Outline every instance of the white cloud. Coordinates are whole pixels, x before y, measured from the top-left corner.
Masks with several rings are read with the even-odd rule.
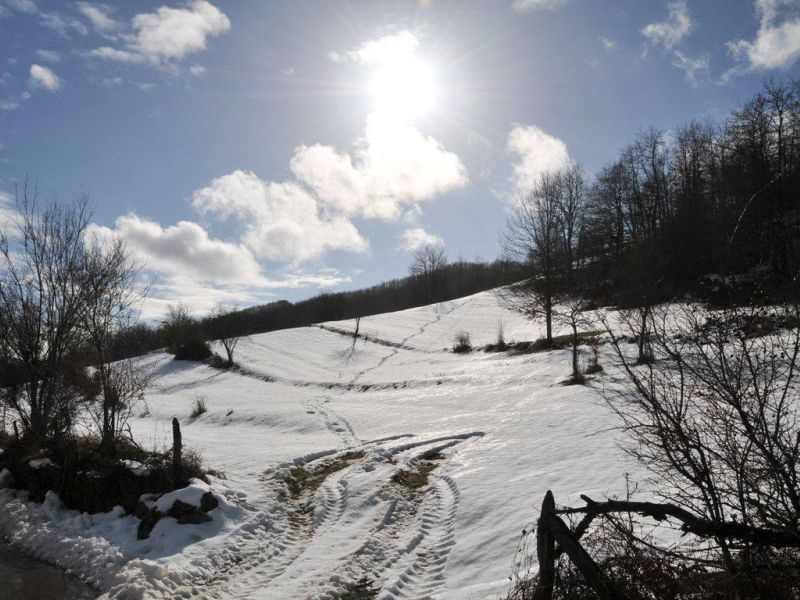
[[[38,58],[44,62],[53,63],[59,63],[61,59],[61,56],[58,52],[50,50],[38,49],[35,52]]]
[[[16,204],[14,198],[6,192],[0,191],[0,232],[7,225],[13,223],[19,214],[16,209]]]
[[[328,56],[335,62],[342,62],[346,59],[361,65],[370,66],[388,62],[395,60],[399,57],[409,55],[416,51],[419,45],[419,39],[407,29],[399,32],[364,42],[357,48],[342,54],[333,51]]]
[[[800,0],[756,0],[755,7],[760,20],[759,29],[754,40],[737,40],[728,43],[728,50],[737,58],[745,61],[745,70],[785,69],[793,65],[800,56]]]
[[[710,62],[710,58],[707,54],[697,58],[692,58],[675,49],[674,54],[673,66],[674,66],[684,71],[686,79],[692,86],[697,85],[700,76],[708,73]]]
[[[85,53],[86,56],[129,63],[136,64],[144,62],[145,58],[140,54],[107,46],[106,46],[96,48]]]
[[[161,65],[182,59],[205,49],[209,38],[221,35],[229,31],[231,27],[228,17],[207,0],[190,0],[185,7],[177,8],[162,6],[151,13],[142,13],[134,16],[131,22],[132,34],[126,37],[127,43],[124,49],[105,46],[91,51],[86,55],[100,58],[130,63],[149,63],[155,65]]]
[[[202,213],[214,215],[222,219],[235,220],[242,228],[242,242],[258,256],[273,261],[285,261],[296,263],[318,257],[331,250],[342,250],[350,252],[362,252],[368,250],[368,244],[355,227],[344,215],[327,216],[321,211],[316,200],[301,186],[292,182],[279,183],[263,181],[251,172],[236,170],[228,175],[215,179],[206,187],[196,191],[193,197],[193,206]]]
[[[121,28],[123,24],[109,16],[113,10],[107,5],[83,1],[77,2],[77,8],[90,22],[95,29],[102,33],[107,33],[112,32]]]
[[[432,199],[441,194],[468,184],[467,170],[457,155],[444,149],[438,141],[421,133],[411,125],[370,115],[367,120],[365,132],[356,142],[353,154],[339,153],[333,147],[318,145],[298,147],[289,165],[297,179],[309,187],[322,203],[348,215],[359,215],[370,218],[396,219],[400,216],[404,207]]]
[[[231,25],[228,17],[207,1],[203,0],[192,0],[185,8],[177,9],[164,6],[157,9],[155,13],[145,13],[134,16],[132,23],[136,34],[136,46],[142,53],[153,61],[165,59],[180,59],[187,55],[198,52],[206,48],[207,38],[218,36],[230,30]]]
[[[70,32],[74,32],[83,35],[87,34],[88,30],[84,24],[78,19],[60,14],[56,12],[39,12],[39,20],[42,25],[52,30],[61,36],[67,38]]]
[[[30,68],[30,82],[33,87],[39,87],[51,92],[57,91],[62,85],[61,79],[49,68],[34,63]]]
[[[618,43],[614,40],[603,36],[599,36],[599,39],[604,48],[609,51],[616,49]]]
[[[232,284],[249,284],[256,285],[262,282],[261,269],[251,252],[242,246],[210,238],[206,230],[197,223],[186,221],[164,228],[157,223],[143,219],[134,214],[117,217],[113,229],[96,225],[90,228],[89,234],[102,237],[121,236],[137,257],[145,262],[148,269],[160,274],[186,277],[196,281]]]
[[[91,224],[86,235],[102,240],[122,238],[135,258],[143,263],[146,277],[155,277],[143,309],[144,319],[154,319],[162,317],[169,303],[184,302],[195,312],[205,312],[220,302],[249,305],[267,301],[275,295],[271,290],[334,286],[351,280],[334,269],[320,269],[316,274],[288,268],[267,277],[250,249],[242,245],[211,238],[205,229],[197,223],[186,221],[167,227],[131,214],[117,218],[113,228]],[[0,192],[0,214],[9,196]]]
[[[7,0],[6,4],[10,8],[24,13],[31,14],[35,14],[38,10],[38,8],[33,0]]]
[[[561,8],[566,4],[568,0],[514,0],[512,6],[512,10],[519,13],[530,12],[538,10],[553,10]]]
[[[507,151],[516,157],[513,165],[512,184],[516,193],[523,193],[535,185],[542,174],[568,166],[572,162],[565,143],[561,140],[545,132],[541,129],[533,125],[514,124],[507,138]]]
[[[94,81],[103,87],[112,88],[122,86],[124,83],[124,79],[120,77],[113,77],[109,78],[104,78]]]
[[[676,0],[668,4],[669,15],[667,21],[656,22],[649,24],[640,31],[653,46],[671,50],[694,29],[695,25],[690,16],[686,0]]]
[[[296,148],[290,162],[293,179],[280,182],[262,180],[252,172],[239,170],[213,180],[210,184],[194,193],[193,204],[199,213],[238,223],[241,242],[259,258],[296,264],[319,257],[331,251],[364,252],[370,247],[351,220],[357,217],[390,220],[412,220],[421,213],[420,204],[468,183],[467,171],[457,154],[448,151],[435,139],[422,133],[410,123],[384,115],[370,114],[367,118],[364,132],[347,152],[322,144],[302,145]],[[365,43],[343,57],[360,65],[373,65],[407,51],[413,52],[417,43],[411,34],[401,33]]]
[[[190,74],[196,77],[202,77],[206,72],[206,68],[202,65],[196,64],[191,66],[189,70]]]
[[[438,235],[431,234],[420,228],[406,229],[401,236],[401,240],[398,248],[403,251],[412,252],[422,247],[429,245],[433,245],[444,246],[444,241]]]

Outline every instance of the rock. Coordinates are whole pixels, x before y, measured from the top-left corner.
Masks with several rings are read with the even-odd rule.
[[[167,513],[171,517],[176,518],[179,524],[198,524],[211,521],[211,517],[197,507],[176,499],[172,506]]]
[[[134,510],[134,514],[137,518],[142,519],[145,517],[150,510],[144,502],[138,501]]]
[[[151,509],[142,517],[137,530],[137,535],[138,539],[147,539],[155,526],[159,519],[163,516],[161,512],[155,509]]]
[[[203,512],[207,513],[219,506],[219,499],[210,491],[203,494],[201,498],[200,508]]]

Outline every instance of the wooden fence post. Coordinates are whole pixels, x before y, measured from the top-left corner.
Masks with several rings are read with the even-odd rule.
[[[182,463],[182,439],[179,422],[176,416],[174,417],[172,422],[173,436],[173,453],[172,457],[173,485],[176,487],[180,486],[183,482]]]
[[[554,513],[551,518],[551,534],[589,584],[603,600],[624,600],[625,596],[615,589],[614,585],[604,574],[597,564],[586,551],[575,537],[565,522]]]
[[[539,575],[537,584],[532,600],[552,600],[555,577],[555,544],[550,525],[555,513],[555,504],[552,492],[548,490],[543,501],[540,516],[537,522],[537,557],[539,565]]]

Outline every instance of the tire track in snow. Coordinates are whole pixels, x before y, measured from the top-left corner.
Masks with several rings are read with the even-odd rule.
[[[247,552],[248,560],[235,566],[235,576],[227,576],[221,592],[221,597],[246,600],[252,598],[261,590],[265,589],[271,581],[279,577],[303,554],[317,532],[334,526],[345,512],[347,495],[346,473],[356,465],[351,465],[329,476],[311,498],[296,500],[285,513],[286,526],[280,528],[272,527],[270,531],[278,533],[277,539],[272,539],[269,534],[254,540]]]
[[[217,558],[216,575],[206,581],[202,591],[202,597],[229,598],[236,591],[231,588],[236,577],[266,563],[277,572],[285,565],[291,564],[292,556],[291,549],[295,547],[301,539],[302,534],[301,527],[303,515],[291,509],[287,510],[281,499],[285,492],[285,484],[277,478],[273,472],[268,471],[258,478],[264,482],[265,490],[263,497],[239,502],[243,509],[253,511],[253,516],[240,526],[239,530],[231,536],[231,543]],[[257,504],[268,505],[271,509],[256,510]]]
[[[382,516],[370,530],[354,553],[341,559],[340,565],[327,583],[335,589],[325,589],[331,594],[343,593],[342,584],[352,583],[365,577],[375,582],[383,582],[390,573],[392,578],[384,584],[379,598],[426,598],[444,584],[443,573],[451,547],[454,543],[454,525],[460,499],[460,493],[454,481],[446,475],[438,476],[431,475],[432,482],[422,494],[407,491],[393,483],[384,480],[382,490],[376,494],[386,504]],[[405,468],[416,468],[419,460],[460,444],[469,439],[483,436],[482,431],[450,436],[445,436],[403,444],[381,451],[373,458],[373,462],[397,461]],[[402,455],[413,451],[417,455],[412,457]],[[412,536],[407,533],[410,528],[414,530]],[[399,573],[393,569],[403,569]],[[423,453],[418,451],[427,447]]]
[[[233,570],[239,575],[226,574],[222,597],[250,598],[288,570],[304,553],[316,535],[335,526],[347,513],[349,496],[346,476],[352,465],[325,480],[306,506],[313,506],[313,515],[309,524],[307,510],[284,510],[283,527],[270,522],[268,527],[256,527],[257,534],[248,539],[247,560],[239,562]],[[383,573],[412,553],[414,558],[397,579],[383,588],[392,595],[381,596],[387,598],[415,598],[414,592],[427,593],[443,585],[442,575],[449,551],[454,542],[453,529],[460,495],[454,481],[445,476],[436,478],[422,500],[422,515],[419,528],[407,543],[392,552],[376,566],[378,572]],[[408,524],[401,512],[413,512],[414,507],[401,506],[399,500],[389,503],[386,513],[361,546],[361,551],[365,552],[382,537],[387,538],[382,545],[396,548],[397,540]],[[332,398],[328,396],[302,402],[308,410],[314,410],[323,420],[325,427],[338,438],[346,450],[366,445],[355,433],[349,422],[323,402]],[[385,356],[375,365],[356,374],[347,388],[341,390],[342,395],[367,373],[381,367],[414,337],[424,334],[427,328],[467,303],[449,303],[447,310],[437,313],[434,319],[422,324],[417,331],[405,337],[391,353]],[[443,442],[446,448],[474,436],[483,436],[482,431],[465,434],[410,442],[379,452],[373,460],[387,461],[394,455],[427,445]],[[246,376],[255,374],[243,368],[240,373]],[[389,482],[376,482],[379,490]]]
[[[381,600],[420,600],[431,598],[444,584],[444,571],[450,551],[455,542],[455,522],[461,496],[456,483],[448,476],[444,475],[437,478],[423,501],[423,514],[418,531],[408,545],[413,548],[413,559],[393,580],[386,583],[377,597]]]

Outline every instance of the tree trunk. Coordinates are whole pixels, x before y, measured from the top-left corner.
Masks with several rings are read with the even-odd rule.
[[[580,375],[580,371],[578,361],[578,349],[579,341],[577,327],[573,321],[572,326],[573,337],[572,350],[572,366],[573,372],[572,374],[573,378],[578,378]]]
[[[650,307],[646,304],[642,309],[642,316],[638,344],[638,355],[637,362],[641,364],[649,360],[649,356],[647,356],[645,351],[647,335],[647,320],[649,315]]]
[[[545,310],[546,328],[546,338],[548,345],[552,345],[552,296],[548,294],[545,300],[544,306]]]

